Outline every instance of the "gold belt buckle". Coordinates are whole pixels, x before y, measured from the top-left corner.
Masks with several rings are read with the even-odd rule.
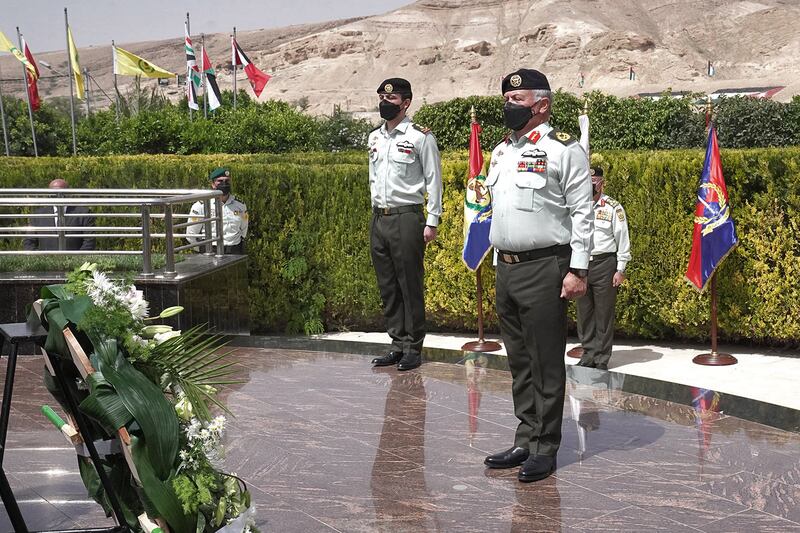
[[[518,258],[516,255],[508,254],[503,254],[504,261],[507,263],[513,263],[511,264],[518,262]]]
[[[389,215],[391,214],[390,211],[391,208],[387,207],[384,207],[383,209],[382,207],[383,215]]]

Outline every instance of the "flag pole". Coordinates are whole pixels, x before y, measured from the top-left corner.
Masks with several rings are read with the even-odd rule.
[[[71,54],[69,34],[68,13],[67,8],[64,8],[65,22],[65,29],[67,45],[68,67],[68,73],[70,88],[70,111],[71,119],[72,137],[73,155],[77,155],[76,126],[75,121],[74,98],[74,84],[73,79],[74,75]]]
[[[5,151],[5,155],[8,156],[10,155],[8,136],[7,129],[6,120],[3,101],[2,86],[2,72],[0,69],[0,115],[2,122],[3,135],[4,141]]]
[[[201,36],[201,48],[200,61],[202,73],[203,99],[203,104],[204,118],[207,119],[208,117],[208,99],[207,95],[208,91],[207,86],[207,78],[204,67],[205,49],[204,32]]]
[[[188,96],[191,89],[188,84],[193,83],[191,77],[191,71],[187,63],[187,94]],[[190,13],[186,11],[186,31],[191,39],[190,20]],[[190,122],[193,118],[193,111],[190,105],[189,107],[187,102],[188,110],[189,110],[189,114]],[[196,62],[196,56],[195,59]]]
[[[116,53],[115,42],[116,41],[112,40],[112,55],[113,75],[113,79],[115,94],[115,107],[116,121],[119,122],[120,116],[120,96],[117,81]]]
[[[578,335],[578,339],[579,343],[574,347],[566,352],[566,356],[571,358],[580,359],[584,355],[585,351],[583,347],[580,342],[581,333],[580,332],[580,327],[576,319],[576,328]],[[587,96],[584,101],[583,111],[583,115],[588,117],[589,113],[589,99]],[[591,162],[590,149],[587,153],[587,157],[591,167]],[[588,143],[587,146],[588,149]]]
[[[236,54],[234,49],[233,42],[231,43],[232,53],[233,81],[233,107],[236,111],[237,103],[237,75]],[[236,42],[236,28],[234,25],[233,30],[233,41]]]
[[[465,351],[478,352],[491,352],[500,350],[502,346],[498,343],[493,341],[485,341],[484,334],[483,293],[482,280],[482,265],[479,264],[476,270],[476,287],[477,307],[478,329],[478,341],[472,341],[466,343],[460,348]],[[475,107],[473,105],[470,110],[471,118],[471,124],[477,123]]]
[[[32,137],[34,156],[38,158],[38,151],[35,128],[34,124],[30,94],[28,83],[28,70],[24,63],[22,64],[23,74],[23,81],[25,88],[26,99],[28,106],[28,111]],[[26,53],[22,43],[22,35],[18,27],[16,27],[19,47],[23,55]]]
[[[84,79],[86,80],[85,87],[86,109],[86,116],[88,120],[91,114],[91,109],[90,98],[91,90],[89,80],[89,73],[88,68],[84,67]]]
[[[736,358],[729,353],[718,353],[718,323],[717,310],[718,304],[717,281],[717,273],[716,270],[712,273],[710,280],[710,292],[711,322],[710,326],[711,344],[711,352],[700,354],[693,358],[693,363],[705,366],[724,366],[736,364],[738,362]],[[706,106],[706,127],[707,131],[711,127],[713,106],[711,96],[708,94]]]

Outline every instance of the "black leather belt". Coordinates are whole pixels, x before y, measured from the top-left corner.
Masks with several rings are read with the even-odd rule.
[[[385,208],[373,206],[373,214],[376,215],[383,216],[401,214],[411,212],[423,212],[423,206],[420,204],[416,204],[412,205],[406,205],[392,208],[386,207]]]
[[[590,256],[590,261],[596,261],[607,258],[616,256],[616,252],[609,252],[607,253],[603,253],[595,255]]]
[[[552,256],[568,256],[571,252],[571,248],[569,244],[563,245],[555,245],[550,247],[520,252],[514,252],[498,250],[498,260],[504,263],[511,264],[521,263]]]

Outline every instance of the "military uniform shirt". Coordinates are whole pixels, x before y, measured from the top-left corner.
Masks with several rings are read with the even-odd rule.
[[[228,200],[223,203],[223,238],[225,246],[231,246],[238,245],[242,239],[246,238],[248,229],[248,215],[246,205],[236,199],[233,195],[229,195]],[[205,224],[198,224],[187,227],[187,233],[194,236],[187,239],[191,242],[196,242],[204,239],[204,234]],[[197,201],[192,206],[190,212],[190,221],[194,221],[204,216],[204,201]],[[211,204],[211,216],[215,216],[215,206],[216,202],[212,199]],[[212,221],[212,238],[216,238],[216,223]]]
[[[497,146],[493,151],[486,181],[491,193],[493,210],[490,237],[491,244],[498,250],[520,252],[560,245],[570,244],[572,249],[570,267],[581,269],[588,269],[592,244],[593,222],[592,193],[587,156],[579,144],[567,134],[554,131],[549,124],[545,123],[538,126],[527,135],[517,139],[513,133]]]
[[[437,227],[442,211],[442,187],[440,155],[435,138],[431,133],[412,123],[410,119],[404,118],[393,131],[387,132],[385,123],[371,132],[368,138],[369,162],[369,176],[372,206],[388,208],[425,203],[425,196],[427,193],[427,216],[426,225]]]
[[[606,253],[617,253],[617,271],[624,272],[627,264],[631,259],[629,235],[626,216],[625,212],[621,204],[603,193],[594,205],[595,219],[594,244],[592,252],[593,256]]]

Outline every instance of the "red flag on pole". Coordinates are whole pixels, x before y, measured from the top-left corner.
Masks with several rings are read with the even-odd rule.
[[[249,59],[238,44],[236,40],[232,39],[234,66],[242,65],[256,96],[259,97],[267,83],[272,77],[258,69]]]
[[[22,37],[22,42],[24,50],[24,54],[28,60],[33,66],[35,72],[35,76],[31,74],[31,72],[26,70],[26,75],[27,89],[30,99],[30,104],[33,111],[39,110],[41,103],[38,91],[37,80],[40,74],[39,73],[38,67],[28,46],[26,41]]]

